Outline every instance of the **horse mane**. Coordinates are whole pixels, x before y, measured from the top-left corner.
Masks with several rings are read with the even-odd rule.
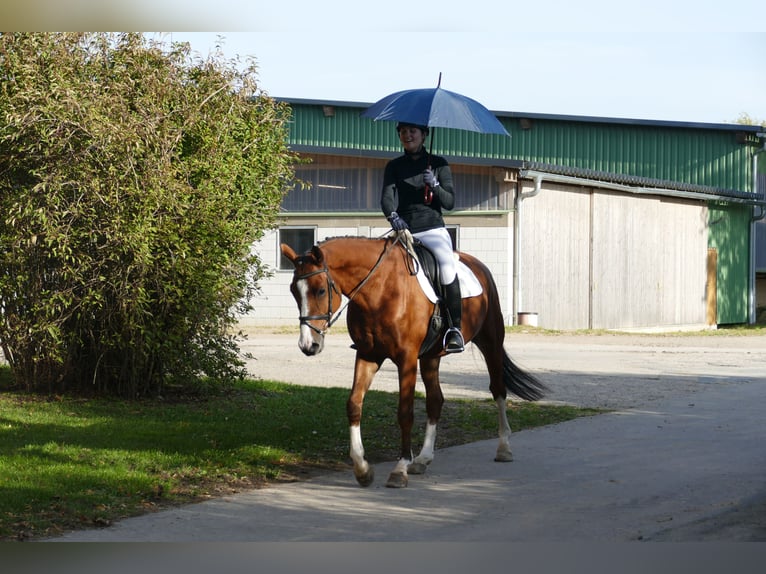
[[[376,238],[372,237],[362,236],[344,235],[346,236],[337,236],[329,237],[317,243],[317,246],[321,246],[328,242],[347,239],[352,240],[356,240],[374,242],[384,240],[388,241],[391,238],[385,237]]]

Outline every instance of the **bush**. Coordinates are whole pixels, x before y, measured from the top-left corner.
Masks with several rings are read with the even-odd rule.
[[[288,108],[258,90],[254,62],[243,71],[217,53],[204,60],[191,58],[189,45],[175,44],[167,50],[138,34],[34,34],[0,33],[0,344],[17,383],[30,391],[100,393],[134,396],[157,393],[170,377],[184,379],[201,375],[227,380],[245,374],[231,330],[238,313],[246,311],[258,280],[268,272],[250,248],[274,223],[296,159],[287,149]]]

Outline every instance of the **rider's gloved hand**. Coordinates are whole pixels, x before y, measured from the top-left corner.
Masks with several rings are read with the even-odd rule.
[[[396,212],[392,212],[387,218],[391,225],[393,230],[397,232],[402,231],[409,228],[407,224]]]
[[[433,188],[439,186],[439,182],[433,170],[429,166],[423,173],[424,182],[430,187]]]

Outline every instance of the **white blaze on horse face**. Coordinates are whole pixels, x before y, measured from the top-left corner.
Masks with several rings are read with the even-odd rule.
[[[304,317],[309,315],[308,295],[308,283],[305,279],[301,279],[296,284],[297,291],[299,295],[299,299],[300,316]],[[303,323],[300,325],[299,348],[304,351],[311,349],[314,343],[312,332],[311,328],[307,324]]]

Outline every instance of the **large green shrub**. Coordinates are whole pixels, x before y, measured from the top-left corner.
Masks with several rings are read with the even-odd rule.
[[[209,376],[220,379],[244,374],[231,328],[266,270],[250,247],[276,220],[280,200],[293,175],[294,156],[287,149],[286,125],[290,110],[258,89],[254,63],[243,70],[219,53],[192,59],[188,44],[162,48],[139,34],[4,34],[0,35],[0,344],[17,383],[32,391],[109,393],[130,396],[157,393],[169,377]]]

